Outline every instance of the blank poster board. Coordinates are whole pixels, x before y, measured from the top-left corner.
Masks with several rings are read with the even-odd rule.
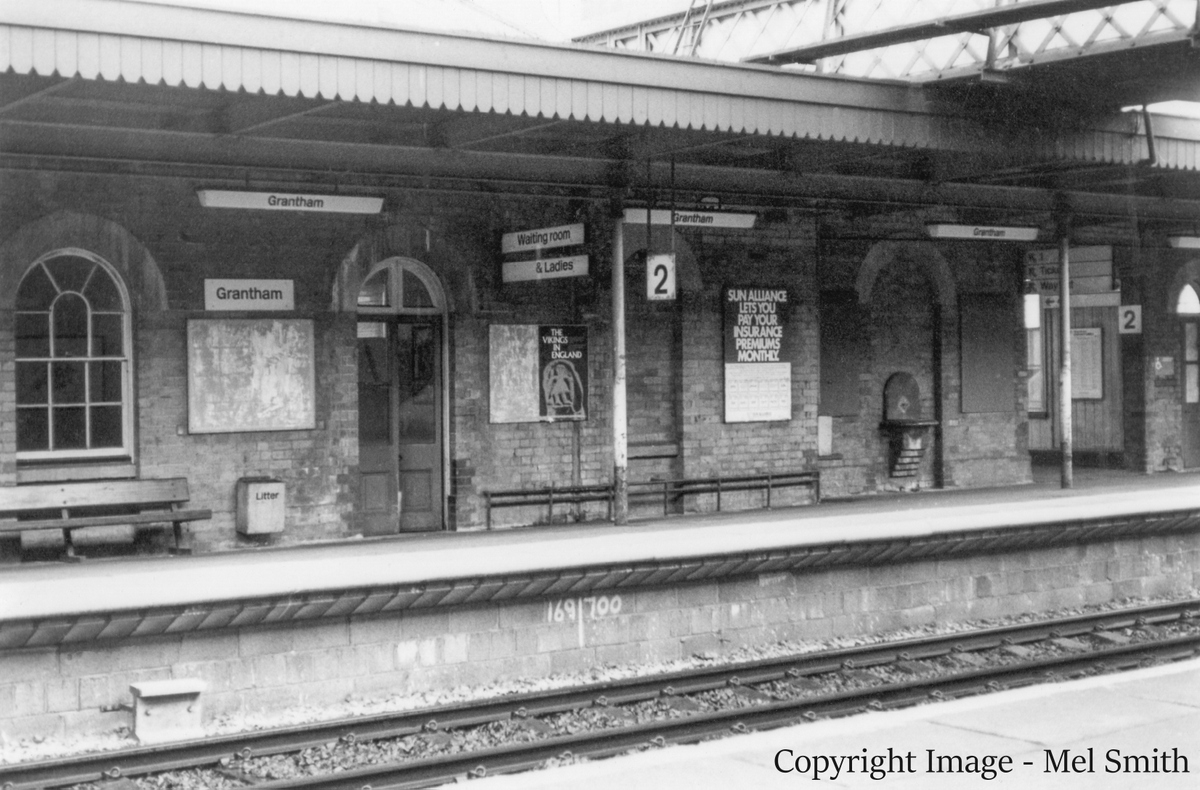
[[[188,321],[188,397],[189,433],[219,433],[313,429],[316,425],[313,321],[307,320],[252,319],[208,319]]]
[[[961,377],[961,410],[965,413],[1010,412],[1016,409],[1014,382],[1016,371],[1013,352],[1013,339],[1018,314],[1009,297],[994,295],[961,295],[960,300]]]
[[[820,293],[820,369],[819,414],[829,416],[856,416],[860,409],[859,385],[863,365],[871,350],[857,293],[853,291],[828,291]]]
[[[500,325],[494,324],[489,327],[490,421],[496,423],[538,422],[540,418],[538,398],[539,391],[538,348],[538,325]]]

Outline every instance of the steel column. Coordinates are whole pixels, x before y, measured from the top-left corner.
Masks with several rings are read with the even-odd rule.
[[[1061,459],[1061,487],[1067,489],[1073,487],[1073,475],[1071,361],[1070,339],[1071,335],[1069,262],[1069,228],[1064,222],[1059,230],[1060,299],[1060,361],[1059,420]]]
[[[618,215],[614,220],[612,262],[612,300],[613,376],[612,413],[614,467],[613,476],[614,503],[613,512],[614,522],[619,525],[626,524],[628,517],[628,448],[627,425],[625,303],[625,295],[623,219]]]

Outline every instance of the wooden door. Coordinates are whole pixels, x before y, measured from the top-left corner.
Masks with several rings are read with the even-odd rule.
[[[360,507],[365,535],[391,534],[395,532],[438,529],[442,526],[442,389],[440,320],[406,321],[395,319],[358,322]]]

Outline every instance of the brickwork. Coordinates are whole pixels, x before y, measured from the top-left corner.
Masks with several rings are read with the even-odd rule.
[[[818,342],[816,319],[814,225],[809,218],[779,213],[764,216],[753,231],[695,232],[688,237],[700,266],[704,290],[685,296],[683,307],[683,407],[682,430],[684,474],[689,477],[758,474],[811,468],[816,454],[816,412],[818,392]],[[791,301],[785,330],[792,353],[792,418],[789,422],[724,423],[724,367],[722,293],[723,287],[788,287]],[[759,494],[746,494],[747,503],[759,503]],[[799,489],[788,495],[803,499],[804,495]]]
[[[790,572],[666,587],[632,588],[602,594],[295,622],[285,626],[260,626],[65,647],[0,651],[0,738],[61,736],[114,729],[128,723],[128,713],[101,711],[129,700],[128,684],[146,679],[199,678],[209,684],[203,700],[207,719],[276,714],[293,705],[320,708],[351,696],[383,698],[425,690],[542,677],[608,665],[643,664],[701,655],[720,656],[740,647],[789,640],[822,640],[929,624],[1041,612],[1132,597],[1182,593],[1200,583],[1200,536],[1187,535],[1101,543],[1063,548],[803,573]]]
[[[868,363],[859,377],[859,413],[832,417],[833,455],[819,459],[823,490],[833,497],[916,487],[968,487],[1022,483],[1031,480],[1025,410],[1024,373],[1024,340],[1017,297],[1022,250],[1012,245],[981,243],[935,243],[912,238],[912,227],[946,219],[935,211],[903,213],[866,219],[827,218],[822,222],[818,279],[822,290],[856,291],[862,299],[866,325],[863,354]],[[961,357],[958,298],[967,294],[997,294],[1013,300],[1012,325],[1006,329],[1013,334],[1012,376],[1013,406],[1009,412],[963,413],[961,405]],[[897,372],[910,373],[920,386],[924,418],[941,421],[925,435],[926,448],[918,475],[908,478],[890,477],[888,438],[879,426],[883,413],[883,388],[889,376]]]
[[[1183,251],[1165,251],[1160,248],[1165,240],[1156,235],[1148,235],[1137,256],[1131,256],[1129,271],[1122,271],[1123,287],[1126,279],[1139,288],[1141,299],[1136,302],[1123,299],[1126,304],[1141,303],[1143,332],[1140,338],[1143,354],[1138,367],[1132,374],[1143,389],[1144,395],[1139,405],[1143,406],[1144,446],[1141,467],[1146,472],[1177,471],[1184,468],[1182,434],[1184,383],[1181,322],[1174,312],[1180,289],[1185,283],[1194,282],[1200,263]]]
[[[67,211],[88,218],[73,225],[93,227],[100,254],[115,258],[135,300],[137,473],[144,477],[183,475],[191,481],[194,505],[214,509],[212,522],[193,525],[200,550],[243,546],[233,530],[233,481],[249,474],[281,477],[289,486],[287,541],[328,539],[356,533],[357,441],[354,295],[369,267],[391,256],[414,257],[437,274],[448,298],[448,527],[474,530],[484,525],[484,490],[609,482],[612,475],[611,219],[606,205],[567,200],[393,191],[381,218],[203,210],[196,205],[193,185],[181,179],[26,173],[12,175],[14,188],[0,196],[5,239]],[[1024,245],[928,241],[919,230],[929,221],[954,221],[952,210],[941,208],[886,213],[761,211],[754,229],[655,229],[653,251],[678,250],[681,294],[677,304],[649,304],[644,296],[645,229],[627,226],[628,396],[630,445],[655,445],[658,456],[630,460],[631,480],[820,468],[827,495],[852,495],[912,485],[957,487],[1022,483],[1030,480],[1019,299]],[[187,319],[202,317],[204,277],[290,278],[296,283],[296,316],[312,319],[316,328],[317,427],[314,431],[187,436],[183,344]],[[1180,380],[1155,374],[1153,359],[1178,356],[1178,322],[1170,313],[1169,280],[1187,259],[1150,234],[1132,246],[1120,230],[1093,231],[1078,244],[1113,243],[1123,290],[1144,306],[1145,335],[1121,340],[1126,465],[1153,471],[1180,467]],[[492,324],[585,324],[589,334],[589,420],[580,424],[492,424],[489,406],[488,333]],[[785,285],[793,295],[787,325],[792,367],[793,418],[786,422],[726,424],[724,418],[721,289],[727,285]],[[962,413],[958,298],[981,293],[1013,299],[1013,410],[1001,413]],[[863,290],[867,332],[857,414],[833,418],[834,456],[815,457],[821,366],[818,329],[819,292]],[[503,231],[575,223],[587,225],[590,278],[502,284],[498,237]],[[887,437],[879,430],[883,383],[898,370],[917,377],[926,413],[940,418],[915,479],[889,476]],[[0,485],[16,480],[12,375],[0,383]],[[498,511],[498,526],[544,521],[543,507]],[[0,314],[0,373],[12,366],[11,313]],[[603,504],[556,513],[558,519],[602,517]],[[27,260],[2,261],[9,285]],[[749,493],[726,507],[757,506],[762,496]],[[713,497],[686,502],[689,511],[713,508]],[[808,494],[797,488],[789,501],[804,502]]]

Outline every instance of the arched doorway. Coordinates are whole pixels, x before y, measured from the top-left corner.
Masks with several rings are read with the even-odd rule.
[[[363,280],[357,296],[357,329],[360,497],[361,524],[365,535],[440,529],[444,525],[445,372],[445,296],[435,273],[417,260],[396,257],[377,263]]]

